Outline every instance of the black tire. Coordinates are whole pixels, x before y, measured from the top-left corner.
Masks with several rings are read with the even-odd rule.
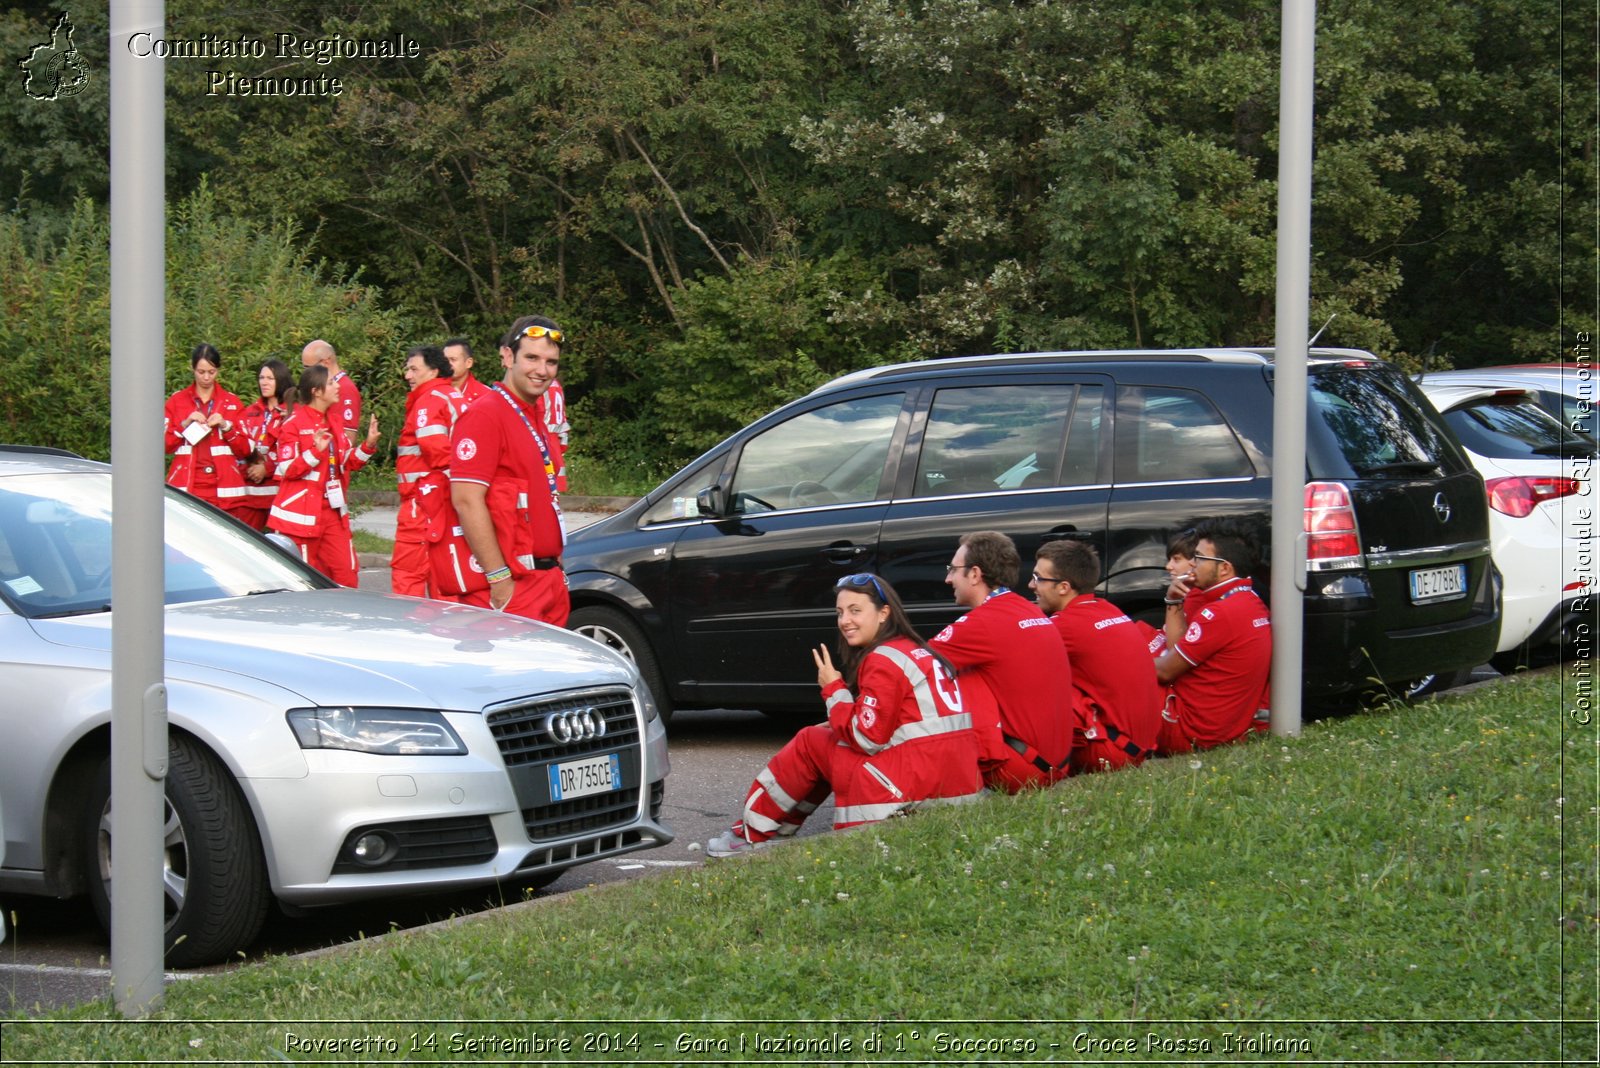
[[[653,698],[664,725],[670,721],[673,708],[656,655],[639,627],[621,611],[606,606],[584,606],[571,611],[567,628],[608,647],[634,664]]]
[[[212,754],[188,738],[171,738],[163,815],[163,869],[166,964],[171,967],[192,967],[223,962],[249,946],[260,931],[272,900],[260,841],[251,815],[231,775]],[[109,932],[111,920],[110,883],[110,758],[99,767],[85,811],[81,836],[91,901],[102,926]]]

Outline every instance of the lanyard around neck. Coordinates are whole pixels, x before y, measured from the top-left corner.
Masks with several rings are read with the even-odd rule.
[[[551,496],[555,499],[558,495],[554,464],[548,447],[544,440],[536,431],[522,408],[500,383],[494,383],[489,388],[500,395],[519,417],[537,446],[542,458]]]

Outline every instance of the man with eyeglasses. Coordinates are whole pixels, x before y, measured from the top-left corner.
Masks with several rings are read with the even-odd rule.
[[[527,315],[515,321],[499,346],[505,376],[462,413],[452,434],[451,493],[455,522],[436,523],[429,536],[442,535],[429,552],[457,563],[455,600],[563,626],[571,605],[559,560],[566,540],[555,480],[557,464],[538,402],[558,374],[564,333],[551,319]],[[464,567],[459,558],[471,553]]]
[[[1048,786],[1070,774],[1070,759],[1076,722],[1072,698],[1072,670],[1063,644],[1036,605],[1009,589],[1020,572],[1020,556],[1011,538],[995,530],[964,534],[946,571],[946,583],[952,587],[956,602],[969,610],[929,643],[958,669],[962,693],[974,709],[973,724],[980,741],[980,765],[989,788],[1013,793],[1023,788]]]
[[[1141,669],[1149,662],[1146,641],[1136,624],[1121,609],[1095,595],[1102,565],[1094,548],[1081,542],[1062,539],[1045,542],[1038,550],[1030,584],[1040,607],[1050,618],[1069,656],[1079,732],[1073,743],[1072,766],[1075,773],[1103,771],[1141,763],[1156,747],[1163,693],[1152,670]]]
[[[1253,589],[1250,578],[1259,557],[1254,533],[1237,521],[1216,518],[1197,526],[1193,573],[1176,576],[1166,592],[1165,649],[1155,662],[1157,679],[1168,688],[1157,747],[1164,754],[1183,753],[1229,743],[1267,726],[1268,687],[1272,646],[1269,611]]]

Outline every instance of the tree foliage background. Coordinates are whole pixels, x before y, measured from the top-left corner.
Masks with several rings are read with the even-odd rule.
[[[404,344],[467,333],[493,366],[491,341],[515,314],[543,310],[570,328],[566,381],[581,453],[660,470],[834,374],[888,360],[1031,348],[1271,343],[1280,6],[1255,0],[899,0],[606,0],[239,4],[236,0],[168,0],[168,39],[299,37],[418,41],[418,59],[169,60],[169,197],[255,253],[199,259],[171,244],[172,367],[203,334],[230,355],[293,351],[311,336],[337,334],[365,390],[388,385]],[[1595,1],[1495,0],[1416,11],[1376,0],[1326,0],[1318,6],[1312,331],[1336,314],[1322,341],[1368,348],[1412,366],[1555,358],[1595,321]],[[0,103],[0,190],[8,260],[70,288],[107,192],[105,16],[75,13],[78,45],[99,77],[71,101],[33,102],[15,88]],[[207,96],[210,69],[289,78],[337,75],[346,87],[339,97]],[[47,15],[19,6],[0,19],[5,54],[23,56],[48,27]],[[7,332],[45,345],[69,342],[36,319],[48,306],[7,300]],[[233,315],[240,293],[289,288],[283,315]],[[12,392],[12,433],[44,439]],[[104,315],[91,301],[72,310],[78,324]],[[321,305],[324,291],[360,295]]]

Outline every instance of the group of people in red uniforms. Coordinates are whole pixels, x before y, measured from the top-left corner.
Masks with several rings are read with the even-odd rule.
[[[825,646],[812,650],[828,722],[802,729],[755,777],[736,823],[705,847],[712,858],[743,854],[794,835],[806,817],[833,793],[836,829],[881,820],[921,806],[971,801],[987,789],[1006,792],[1051,786],[1065,777],[1137,765],[1150,756],[1187,752],[1232,742],[1265,727],[1272,639],[1268,611],[1250,583],[1259,555],[1254,535],[1242,525],[1219,518],[1184,532],[1169,542],[1164,627],[1135,621],[1096,593],[1102,567],[1097,552],[1083,541],[1054,540],[1040,546],[1029,582],[1036,602],[1013,591],[1022,563],[1011,538],[991,530],[961,537],[944,579],[966,612],[927,643],[916,635],[892,586],[874,573],[845,576],[835,588],[841,664],[836,668]]]
[[[472,349],[466,338],[409,349],[402,372],[409,390],[395,457],[400,506],[391,571],[394,592],[483,605],[561,625],[567,618],[566,585],[559,566],[564,539],[558,497],[565,481],[566,401],[555,378],[564,334],[552,320],[525,315],[501,341],[504,380],[488,386],[474,378]],[[282,360],[266,360],[258,367],[258,399],[248,406],[217,382],[223,359],[212,345],[198,345],[191,354],[192,383],[169,397],[165,411],[166,448],[173,458],[167,482],[228,511],[257,530],[277,532],[291,539],[306,562],[342,585],[355,586],[358,578],[348,507],[349,477],[374,458],[380,438],[377,416],[369,416],[362,435],[361,394],[328,342],[318,339],[304,346],[298,381]]]

